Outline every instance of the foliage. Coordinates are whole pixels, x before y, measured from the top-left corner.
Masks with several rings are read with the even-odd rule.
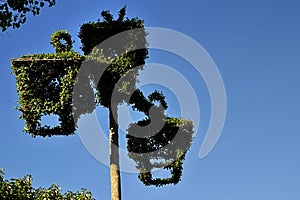
[[[91,54],[92,49],[104,41],[112,36],[122,32],[138,28],[144,28],[144,21],[138,18],[124,18],[126,13],[126,6],[119,11],[119,17],[114,21],[113,16],[108,10],[100,12],[103,19],[101,22],[100,18],[97,22],[91,22],[84,24],[80,27],[80,31],[78,36],[81,40],[82,44],[82,49],[85,55]],[[114,52],[112,51],[117,50],[120,52],[125,52],[127,48],[132,45],[133,40],[127,41],[123,37],[123,41],[116,41],[121,43],[113,44],[109,45],[112,49],[106,52],[106,56],[107,55]],[[146,41],[145,39],[146,33],[141,32],[139,36],[135,36],[140,42],[144,43],[145,48],[146,46]]]
[[[3,179],[0,179],[0,196],[2,200],[93,200],[92,196],[91,192],[90,192],[85,189],[81,189],[80,191],[74,192],[69,191],[65,193],[61,193],[61,189],[55,184],[51,185],[48,189],[42,187],[35,189],[32,185],[32,176],[28,175],[18,179],[14,178],[10,180],[4,180],[3,177],[4,174],[3,171],[0,171],[0,177]]]
[[[139,171],[139,179],[146,185],[162,186],[168,184],[176,184],[180,181],[183,169],[182,165],[187,151],[190,147],[193,140],[193,125],[192,121],[175,118],[166,117],[163,112],[167,107],[163,94],[156,91],[148,96],[148,100],[137,95],[141,95],[141,92],[137,92],[132,98],[131,103],[138,102],[133,106],[138,110],[143,111],[145,108],[152,109],[152,113],[145,113],[149,116],[145,119],[129,125],[128,132],[126,136],[128,139],[127,146],[129,158],[130,157],[136,162],[136,166]],[[152,179],[152,171],[159,168],[167,169],[171,171],[171,177],[167,178],[160,178]],[[160,102],[160,106],[156,106],[152,103],[156,101]],[[151,126],[151,123],[156,123],[155,126]],[[143,99],[144,104],[139,100]],[[159,122],[155,122],[158,118]]]
[[[81,26],[79,34],[85,56],[82,56],[75,52],[71,51],[72,43],[70,35],[65,31],[58,31],[51,36],[51,43],[56,50],[56,54],[36,54],[22,57],[12,61],[13,72],[16,76],[21,116],[26,122],[25,131],[35,136],[69,135],[75,131],[77,121],[81,114],[93,112],[96,103],[109,108],[110,116],[111,144],[118,146],[118,127],[112,115],[112,107],[117,108],[118,103],[126,103],[138,111],[146,114],[147,118],[129,126],[127,135],[128,140],[127,147],[129,157],[135,161],[140,172],[139,179],[146,185],[160,186],[171,183],[175,184],[179,182],[182,174],[184,158],[193,140],[193,123],[189,120],[167,117],[164,112],[168,107],[164,96],[161,92],[155,91],[146,98],[142,92],[136,88],[138,72],[143,69],[148,54],[146,36],[143,21],[137,18],[124,18],[126,13],[126,6],[119,11],[119,16],[115,21],[109,11],[102,11],[103,21],[91,22]],[[53,128],[41,125],[41,116],[55,114],[59,115],[60,125]],[[171,177],[153,179],[152,171],[157,168],[163,168],[171,171]],[[88,69],[80,78],[76,77],[80,66],[83,62]],[[118,165],[118,151],[114,151],[115,155],[111,155],[111,163],[113,157],[113,164]],[[80,87],[80,94],[72,93],[74,85]],[[123,36],[113,40],[108,39],[121,32]],[[72,103],[72,94],[73,98],[77,100]],[[96,90],[96,101],[95,99],[94,90]],[[103,41],[106,45],[99,45]],[[65,39],[65,45],[61,41]],[[75,112],[75,119],[72,118]]]
[[[80,31],[79,36],[82,42],[82,49],[86,55],[86,59],[92,62],[91,66],[91,74],[102,74],[100,81],[94,78],[94,83],[97,87],[98,95],[98,101],[102,106],[110,108],[111,103],[119,103],[124,102],[132,105],[134,109],[144,113],[148,116],[146,119],[130,125],[127,136],[128,140],[127,147],[129,157],[135,161],[140,172],[139,179],[146,185],[153,185],[160,186],[171,183],[175,184],[179,182],[182,171],[182,166],[185,155],[190,146],[193,139],[193,126],[192,121],[174,118],[167,118],[164,114],[164,110],[168,108],[165,98],[162,93],[156,91],[149,95],[147,100],[141,91],[135,89],[135,85],[138,74],[138,70],[142,69],[148,54],[146,38],[147,34],[145,30],[143,21],[137,18],[127,19],[123,20],[126,13],[125,7],[120,10],[118,19],[114,20],[109,11],[103,11],[101,14],[105,21],[92,22],[82,25]],[[171,170],[172,177],[164,179],[152,179],[151,171],[155,168],[163,168]],[[160,121],[157,125],[161,125],[162,130],[159,130],[160,126],[149,126],[154,129],[146,130],[144,128],[154,121]],[[117,39],[109,40],[110,36],[122,33],[122,39]],[[153,106],[155,101],[160,103],[160,107]],[[161,162],[151,163],[150,160],[160,160]],[[98,45],[104,41],[108,44],[98,46]],[[112,100],[112,92],[118,93],[113,98]],[[131,29],[135,29],[135,34],[131,34]],[[144,47],[144,49],[136,48],[137,46]],[[125,35],[124,31],[127,31]]]
[[[4,169],[2,168],[0,168],[0,182],[2,182],[4,178]]]
[[[36,54],[25,56],[18,59],[12,60],[12,68],[16,78],[17,89],[19,96],[19,110],[22,112],[20,118],[24,118],[26,122],[24,130],[34,136],[39,135],[45,137],[55,135],[66,135],[73,134],[75,130],[75,124],[72,113],[72,95],[73,87],[77,73],[84,57],[77,53],[72,51],[62,52],[60,51],[55,54],[51,53],[47,54]],[[41,116],[55,114],[59,116],[60,125],[53,127],[41,124]],[[84,86],[89,86],[89,84],[84,84]],[[87,87],[86,92],[89,87]]]
[[[0,25],[2,32],[6,31],[9,27],[15,28],[19,28],[21,24],[25,24],[27,17],[27,13],[32,13],[34,16],[39,14],[40,13],[40,9],[45,6],[46,3],[50,7],[54,6],[56,2],[56,0],[1,0],[0,3]]]
[[[73,46],[72,47],[73,42],[70,34],[65,30],[59,30],[57,31],[51,35],[50,42],[51,45],[53,46],[57,53],[62,52],[66,52],[71,51]],[[65,42],[65,44],[62,43],[62,40],[66,41]]]
[[[142,167],[141,166],[139,167],[138,168],[140,172],[138,176],[138,177],[144,184],[148,186],[150,185],[154,185],[159,187],[164,185],[171,184],[177,184],[181,179],[183,167],[182,167],[184,159],[185,159],[185,153],[183,153],[179,151],[177,151],[177,156],[175,160],[169,161],[170,163],[166,166],[162,167],[164,169],[171,170],[171,177],[167,178],[158,178],[154,179],[152,178],[152,174],[150,170],[146,170]],[[152,167],[152,168],[156,168],[156,167]],[[160,167],[158,167],[158,168],[162,168]]]
[[[119,16],[115,21],[109,11],[102,11],[101,15],[105,21],[91,22],[81,26],[79,34],[82,44],[82,49],[88,60],[94,63],[94,64],[91,70],[92,75],[102,73],[100,81],[93,79],[94,83],[97,87],[98,94],[97,97],[99,104],[105,107],[109,107],[111,105],[113,89],[117,92],[117,97],[113,101],[117,104],[129,98],[127,98],[131,91],[134,91],[137,75],[138,77],[138,70],[142,69],[148,54],[146,38],[146,33],[144,29],[144,22],[137,18],[128,19],[128,18],[124,19],[126,7],[123,7],[119,12]],[[119,33],[123,33],[119,40],[106,40],[107,39]],[[105,40],[107,44],[104,46],[99,47],[98,45]],[[124,31],[132,30],[133,29],[138,30],[133,33],[129,32],[124,33]],[[135,50],[136,46],[140,46],[144,47],[143,49]],[[126,73],[126,78],[121,79]]]

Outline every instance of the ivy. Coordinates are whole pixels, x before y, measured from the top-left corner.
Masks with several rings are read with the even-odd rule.
[[[79,35],[77,36],[81,39],[82,45],[82,49],[85,55],[87,55],[92,52],[93,48],[112,36],[122,32],[130,30],[139,28],[144,29],[144,21],[140,19],[136,18],[125,18],[126,11],[126,7],[123,7],[119,12],[119,17],[115,20],[113,20],[113,16],[109,10],[103,11],[101,13],[103,20],[102,22],[100,18],[97,22],[91,22],[83,24],[80,28]],[[125,52],[128,47],[128,43],[131,47],[134,44],[131,36],[131,41],[125,40],[129,38],[122,38],[122,41],[117,41],[118,43],[110,45],[111,51],[107,51],[106,54],[112,53],[114,54],[113,50],[117,50],[120,52]],[[144,43],[145,48],[146,46],[146,33],[141,31],[140,35],[136,35],[133,37],[137,38],[140,43]],[[147,57],[147,54],[143,55]]]
[[[80,27],[79,37],[82,43],[82,49],[89,62],[93,62],[93,66],[91,70],[91,78],[93,74],[102,73],[100,81],[96,80],[92,80],[97,87],[97,93],[98,91],[97,99],[99,104],[107,108],[110,106],[112,98],[112,93],[114,90],[117,83],[118,83],[116,90],[118,96],[114,100],[116,104],[123,102],[127,98],[131,91],[134,91],[137,75],[138,77],[138,70],[142,70],[148,55],[146,36],[146,32],[144,29],[144,21],[137,18],[125,18],[126,11],[126,7],[123,7],[119,12],[119,17],[114,21],[112,14],[108,11],[102,11],[101,14],[103,21],[99,20],[96,22],[91,22],[84,24]],[[134,34],[128,33],[123,35],[123,37],[116,41],[116,40],[109,41],[105,48],[99,49],[97,45],[111,37],[122,32],[131,30],[133,29],[137,30]],[[144,47],[144,49],[134,50],[137,45]],[[127,78],[120,81],[125,74]]]
[[[151,116],[149,112],[145,112],[148,117],[135,123],[130,124],[127,136],[128,140],[127,144],[128,156],[136,162],[136,166],[139,171],[139,175],[138,178],[146,185],[162,186],[168,184],[177,184],[181,179],[183,167],[182,166],[186,153],[190,147],[193,140],[193,125],[192,121],[179,118],[172,118],[164,116],[164,111],[167,107],[164,97],[160,92],[156,91],[149,95],[148,99],[144,98],[141,92],[137,90],[135,94],[132,97],[131,102],[136,109],[143,112],[145,108],[149,110],[150,109],[156,108],[156,112]],[[171,177],[167,178],[162,178],[152,179],[152,171],[157,168],[169,169],[171,173]],[[159,118],[160,122],[156,122],[155,127],[150,124]],[[160,102],[160,106],[153,105],[155,100]]]
[[[111,112],[112,102],[115,106],[121,103],[126,103],[136,110],[144,113],[147,117],[139,122],[130,124],[127,136],[127,141],[128,156],[134,160],[139,171],[139,179],[146,185],[154,185],[159,186],[178,183],[181,178],[185,156],[193,140],[193,125],[192,121],[179,118],[172,118],[165,115],[165,111],[168,107],[163,94],[159,91],[155,91],[147,97],[139,90],[135,88],[139,71],[143,69],[148,54],[146,37],[147,33],[144,28],[144,22],[137,18],[125,18],[126,8],[119,10],[119,17],[115,20],[108,10],[101,13],[103,21],[92,22],[81,25],[79,34],[82,44],[83,56],[76,52],[72,51],[72,38],[66,31],[57,31],[51,37],[50,43],[54,46],[56,53],[47,54],[43,53],[24,56],[12,60],[12,68],[15,75],[20,106],[18,108],[21,112],[20,118],[25,120],[25,131],[34,136],[70,135],[75,132],[78,118],[83,114],[92,112],[97,104],[107,107]],[[59,125],[52,127],[41,124],[41,116],[55,114],[59,116]],[[153,179],[152,172],[155,168],[163,168],[171,171],[171,177]],[[128,31],[127,35],[116,41],[108,41],[108,46],[100,48],[96,46],[115,34]],[[88,69],[83,79],[76,78],[80,67],[84,61]],[[74,85],[80,87],[77,93],[72,93]],[[134,33],[127,30],[140,30]],[[136,50],[136,46],[143,47]],[[72,98],[77,100],[72,103]],[[113,91],[115,96],[112,100]],[[98,81],[99,74],[102,74]]]
[[[87,56],[86,59],[92,62],[91,74],[102,73],[100,81],[94,83],[97,87],[97,99],[98,103],[105,107],[110,107],[111,103],[113,89],[117,93],[114,100],[118,103],[124,102],[130,104],[136,110],[144,113],[148,116],[146,119],[130,125],[126,136],[128,140],[127,144],[128,154],[137,164],[137,167],[140,172],[139,179],[146,185],[153,185],[160,186],[171,183],[175,184],[179,182],[182,171],[182,166],[185,155],[190,146],[193,139],[193,126],[192,121],[167,117],[163,113],[168,107],[163,94],[159,91],[155,91],[146,98],[142,92],[135,88],[136,78],[138,75],[138,70],[142,70],[148,55],[146,37],[147,33],[144,29],[144,22],[137,18],[124,18],[125,14],[125,7],[120,10],[118,19],[114,20],[109,11],[103,11],[101,14],[104,20],[96,22],[92,22],[82,25],[80,29],[79,37],[82,43],[82,49]],[[141,31],[134,35],[126,35],[119,41],[114,41],[110,42],[107,49],[99,49],[97,45],[116,34],[133,29],[137,30],[137,28]],[[161,167],[171,170],[172,177],[165,179],[152,179],[152,169]],[[162,126],[160,131],[155,125],[153,129],[144,130],[143,128],[152,122],[157,119]],[[137,41],[146,48],[132,51],[137,45]],[[161,105],[157,107],[153,104],[156,100]],[[151,160],[160,160],[160,163],[151,163]],[[126,79],[120,79],[126,74]],[[132,95],[129,91],[134,91]],[[149,113],[151,109],[154,113]]]
[[[181,179],[183,167],[182,167],[184,159],[185,159],[185,153],[183,153],[178,150],[176,159],[173,161],[171,161],[169,165],[163,167],[163,169],[171,170],[171,177],[167,178],[159,178],[153,179],[151,171],[152,170],[148,171],[141,167],[139,169],[140,173],[139,173],[138,177],[144,184],[148,186],[150,185],[154,185],[159,187],[164,185],[171,184],[177,184]]]
[[[66,52],[71,51],[73,46],[72,47],[73,42],[71,38],[71,35],[65,30],[59,30],[52,34],[50,40],[50,44],[53,46],[57,53],[62,52]],[[62,42],[63,39],[65,42],[65,44],[63,43]]]
[[[24,56],[12,60],[12,70],[16,77],[16,81],[19,98],[18,102],[20,106],[18,108],[21,112],[20,118],[25,120],[25,125],[24,130],[34,136],[39,136],[68,135],[73,134],[76,128],[72,113],[72,94],[73,88],[80,65],[84,61],[84,57],[77,53],[78,52],[68,51],[59,51],[55,54],[51,53],[47,54],[43,53]],[[46,115],[55,114],[59,116],[60,124],[52,128],[49,126],[41,124],[41,117]],[[62,32],[55,32],[51,38],[55,38]]]

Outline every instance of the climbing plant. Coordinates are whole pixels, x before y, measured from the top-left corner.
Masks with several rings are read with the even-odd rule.
[[[144,28],[144,22],[137,18],[125,18],[125,7],[119,11],[119,16],[115,21],[109,11],[104,11],[101,13],[104,21],[91,22],[82,25],[79,34],[82,44],[82,49],[86,55],[86,59],[94,62],[92,72],[102,74],[99,82],[97,78],[94,83],[97,87],[97,99],[99,104],[110,109],[111,121],[117,120],[117,112],[113,113],[112,111],[117,109],[117,105],[121,103],[126,103],[132,106],[136,110],[144,113],[147,118],[129,126],[127,136],[128,140],[127,147],[129,156],[137,163],[137,167],[140,172],[139,179],[146,185],[153,185],[160,186],[173,183],[174,184],[178,183],[181,177],[183,161],[193,139],[193,123],[189,120],[178,119],[165,116],[165,111],[168,106],[162,93],[155,91],[145,99],[143,92],[135,88],[139,70],[143,70],[148,53],[146,37],[147,34]],[[152,171],[157,168],[163,168],[171,170],[171,177],[152,179]],[[112,144],[118,147],[118,128],[116,124],[112,123],[110,125]],[[161,127],[153,126],[148,126],[155,121],[160,121]],[[118,153],[117,151],[112,159],[117,159],[116,164],[118,166]],[[120,33],[122,37],[109,38]],[[150,109],[155,110],[153,115],[150,115]],[[155,101],[159,102],[160,106],[155,105]],[[153,127],[148,130],[143,127]],[[103,42],[107,45],[101,45]],[[131,32],[128,30],[136,30]],[[160,162],[152,162],[154,160]],[[111,95],[115,92],[114,96]]]
[[[193,140],[193,125],[192,121],[179,118],[173,118],[165,116],[164,111],[168,106],[162,93],[156,91],[149,95],[147,100],[143,97],[141,92],[138,89],[133,96],[130,102],[134,104],[134,108],[146,114],[147,115],[146,119],[138,121],[137,123],[130,124],[126,137],[128,138],[127,147],[129,157],[133,159],[137,164],[136,166],[139,171],[139,179],[146,185],[162,186],[168,184],[177,184],[181,178],[183,167],[182,167],[187,151],[190,147]],[[160,178],[152,179],[152,171],[155,169],[163,169],[171,170],[171,177],[167,178]],[[151,115],[148,111],[154,107],[157,110]],[[150,126],[153,121],[158,119],[160,121],[154,126]],[[154,101],[158,101],[160,103],[160,107],[154,106]]]
[[[51,41],[56,51],[56,53],[26,55],[12,61],[12,70],[16,77],[17,90],[19,95],[19,105],[18,109],[22,112],[20,118],[25,119],[25,125],[24,130],[34,136],[39,136],[68,135],[73,134],[76,128],[74,119],[72,113],[72,96],[73,86],[80,66],[84,59],[84,57],[78,53],[71,50],[72,44],[70,35],[65,31],[57,31],[51,36]],[[53,127],[41,124],[41,117],[53,114],[58,115],[60,124]],[[92,90],[88,83],[82,83],[87,89],[83,91]],[[62,44],[62,40],[66,40],[66,45]]]
[[[125,18],[126,10],[125,6],[119,11],[119,15],[116,20],[109,11],[102,11],[101,14],[103,21],[92,22],[84,24],[80,27],[79,37],[82,43],[82,49],[88,61],[92,63],[90,69],[91,73],[89,77],[96,87],[97,95],[96,94],[97,103],[109,109],[110,150],[110,171],[112,195],[112,199],[121,199],[121,185],[119,159],[119,142],[118,125],[117,121],[118,117],[118,105],[121,103],[128,103],[131,92],[135,90],[136,79],[138,75],[138,70],[142,70],[148,55],[146,37],[146,33],[143,20],[136,18]],[[117,39],[109,40],[109,38],[120,33],[124,34]],[[98,47],[104,42],[106,45]],[[138,30],[138,31],[129,32],[131,30]],[[96,75],[101,74],[100,78]],[[138,46],[143,48],[135,48]],[[122,79],[125,75],[126,79]],[[115,95],[113,98],[113,92]]]
[[[75,132],[78,120],[82,114],[91,113],[97,104],[109,109],[110,151],[110,168],[112,199],[121,199],[121,185],[119,159],[118,105],[125,103],[135,110],[145,114],[146,118],[130,125],[126,136],[128,140],[127,144],[128,156],[134,160],[139,171],[139,179],[146,185],[152,185],[159,186],[178,183],[181,178],[184,158],[193,140],[193,121],[166,116],[166,111],[168,107],[165,97],[161,92],[155,91],[146,98],[142,91],[136,88],[136,84],[139,71],[144,69],[145,61],[148,56],[147,42],[146,38],[147,34],[143,20],[125,17],[126,13],[126,6],[119,11],[119,15],[116,20],[109,11],[101,11],[102,19],[84,24],[80,28],[79,37],[82,43],[83,56],[72,50],[72,38],[66,31],[57,31],[51,37],[51,42],[57,53],[28,55],[12,60],[12,68],[16,78],[21,116],[26,122],[24,130],[34,136],[70,135]],[[55,113],[59,118],[60,124],[54,127],[41,124],[41,117]],[[152,173],[157,168],[170,170],[172,176],[168,178],[153,178]],[[109,38],[122,33],[121,37]],[[81,66],[88,70],[82,70]]]
[[[50,42],[50,43],[58,53],[63,52],[67,52],[71,51],[73,46],[72,47],[73,43],[71,36],[67,31],[63,30],[59,30],[57,31],[51,35]],[[65,44],[62,42],[65,41]]]
[[[100,81],[94,80],[97,87],[98,93],[97,99],[100,105],[109,108],[111,105],[112,94],[116,85],[120,88],[116,91],[121,95],[125,95],[131,92],[135,86],[137,75],[138,77],[138,70],[142,69],[148,54],[146,38],[146,33],[144,29],[144,21],[137,18],[125,18],[126,7],[123,7],[119,12],[119,16],[115,21],[109,11],[102,11],[101,14],[104,20],[103,21],[91,22],[81,26],[79,34],[82,44],[82,49],[85,55],[87,55],[87,60],[92,61],[95,63],[92,74],[101,72],[102,74]],[[112,40],[106,40],[109,38],[120,33],[124,33],[120,38]],[[104,48],[99,49],[97,46],[104,41],[108,42],[107,43]],[[127,78],[121,83],[118,81],[126,74]],[[129,30],[137,30],[132,34],[123,32]],[[118,98],[118,101],[123,101],[129,98],[123,97]],[[136,50],[135,46],[140,46],[145,48]],[[109,64],[108,68],[105,64]],[[131,72],[131,76],[127,75]],[[106,70],[103,72],[100,70]],[[118,104],[119,102],[113,102]]]

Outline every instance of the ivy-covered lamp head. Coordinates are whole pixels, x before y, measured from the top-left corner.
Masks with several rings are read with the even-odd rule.
[[[22,112],[20,118],[25,119],[25,125],[24,130],[33,136],[44,136],[42,137],[57,135],[69,135],[74,133],[76,129],[76,119],[75,122],[72,113],[72,93],[74,84],[76,80],[77,73],[81,64],[84,59],[79,53],[72,51],[72,40],[70,34],[63,29],[52,34],[50,42],[54,47],[57,53],[43,53],[24,56],[12,60],[12,70],[16,77],[16,82],[19,99],[19,105],[18,110]],[[42,117],[51,115],[58,115],[59,124],[52,126],[42,123]],[[92,92],[92,88],[87,83],[84,91],[88,91]]]
[[[164,97],[162,93],[156,91],[148,96],[148,99],[143,98],[140,92],[136,92],[131,99],[131,103],[134,104],[134,108],[145,113],[148,117],[135,123],[130,124],[127,135],[126,136],[128,140],[127,143],[128,156],[136,162],[136,167],[139,172],[138,178],[147,186],[151,185],[160,186],[171,184],[177,184],[181,179],[183,167],[183,163],[185,156],[191,145],[193,140],[193,125],[192,121],[179,118],[166,117],[164,114],[164,110],[168,107]],[[171,175],[170,177],[162,178],[153,178],[153,170],[162,169],[169,170]],[[151,106],[152,114],[144,111],[150,109]],[[154,104],[155,101],[159,102],[159,107]]]
[[[115,20],[109,11],[102,11],[101,13],[103,21],[92,22],[84,24],[80,27],[79,37],[82,43],[82,49],[86,57],[89,62],[95,62],[91,70],[93,74],[102,74],[100,81],[94,79],[94,83],[97,87],[97,99],[99,104],[107,108],[111,106],[111,103],[118,104],[129,99],[128,96],[134,90],[138,74],[138,70],[142,69],[148,54],[146,38],[146,33],[143,20],[136,18],[125,18],[126,11],[126,7],[123,7],[119,12],[119,17]],[[124,33],[122,37],[111,39],[110,38],[120,33]],[[112,94],[114,92],[119,97],[112,100]],[[135,49],[137,45],[144,48]],[[126,74],[126,80],[121,79]],[[100,45],[105,41],[106,45]],[[132,32],[129,30],[135,30]]]

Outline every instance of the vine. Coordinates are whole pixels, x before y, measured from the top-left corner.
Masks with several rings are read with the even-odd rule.
[[[59,30],[55,32],[51,35],[50,42],[50,44],[53,46],[57,53],[62,52],[64,52],[71,51],[73,46],[73,42],[70,34],[65,30]],[[64,40],[65,44],[63,42]]]
[[[40,54],[36,54],[24,56],[12,60],[12,69],[16,79],[17,90],[19,97],[19,105],[18,110],[22,112],[20,118],[25,119],[25,124],[24,131],[34,136],[39,136],[68,135],[73,134],[76,128],[76,118],[74,122],[72,111],[72,94],[73,88],[80,65],[84,61],[84,57],[70,49],[69,43],[65,48],[56,49],[58,53]],[[52,127],[41,124],[41,118],[51,114],[55,114],[59,116],[59,125]],[[64,45],[59,45],[56,40],[62,37],[68,42],[72,41],[70,35],[65,31],[57,31],[52,35],[51,39],[56,38],[50,42],[55,43],[56,47],[64,47]]]
[[[181,178],[185,156],[193,140],[193,125],[192,121],[179,118],[173,118],[166,116],[164,112],[168,107],[164,96],[161,92],[155,91],[147,97],[138,89],[128,98],[134,89],[139,70],[143,69],[148,53],[145,28],[143,21],[136,18],[129,19],[125,17],[125,7],[120,10],[118,19],[114,20],[109,11],[101,12],[104,21],[92,22],[81,26],[79,34],[82,44],[82,49],[86,57],[72,50],[72,38],[66,30],[57,31],[52,34],[50,41],[57,53],[27,55],[12,60],[12,70],[16,77],[16,81],[19,98],[19,105],[18,110],[22,112],[20,118],[25,120],[24,131],[35,137],[37,136],[70,135],[75,132],[78,119],[82,113],[90,113],[95,109],[96,103],[111,109],[112,92],[116,89],[117,93],[116,104],[125,103],[132,105],[133,109],[144,113],[147,117],[143,120],[130,124],[127,136],[127,142],[128,156],[136,162],[140,180],[146,185],[152,185],[159,186],[178,183]],[[140,31],[134,34],[128,34],[128,37],[120,39],[120,41],[114,42],[106,49],[93,48],[108,38],[123,31],[134,29],[138,27]],[[41,117],[52,114],[59,115],[59,124],[54,127],[41,124]],[[152,178],[152,171],[157,168],[163,168],[171,171],[171,178]],[[86,75],[86,79],[76,79],[81,64],[87,60],[89,69]],[[80,87],[80,93],[72,94],[75,83]],[[162,127],[148,126],[156,120]],[[135,50],[137,43],[146,48]],[[95,77],[101,72],[102,75],[99,82]],[[130,78],[126,80],[120,80],[125,75]],[[154,102],[161,104],[157,107]],[[72,98],[77,100],[72,102]]]
[[[148,96],[147,100],[138,89],[132,97],[131,102],[134,108],[145,113],[148,117],[146,119],[138,121],[137,123],[130,124],[126,137],[128,138],[127,147],[129,157],[133,159],[137,164],[136,166],[139,171],[139,174],[138,178],[146,185],[162,186],[168,184],[177,184],[181,179],[183,167],[182,167],[185,156],[193,140],[193,125],[192,121],[179,118],[172,118],[164,116],[163,111],[168,108],[163,95],[157,91],[154,92]],[[170,170],[172,176],[168,178],[159,178],[153,179],[152,172],[156,168],[161,168]],[[153,119],[161,119],[161,123],[163,126],[159,131],[157,126],[153,127],[149,126]],[[149,116],[149,112],[143,112],[147,109],[153,108],[155,106],[157,110],[156,115],[152,116]],[[153,104],[154,101],[160,101],[160,106],[158,107]]]

